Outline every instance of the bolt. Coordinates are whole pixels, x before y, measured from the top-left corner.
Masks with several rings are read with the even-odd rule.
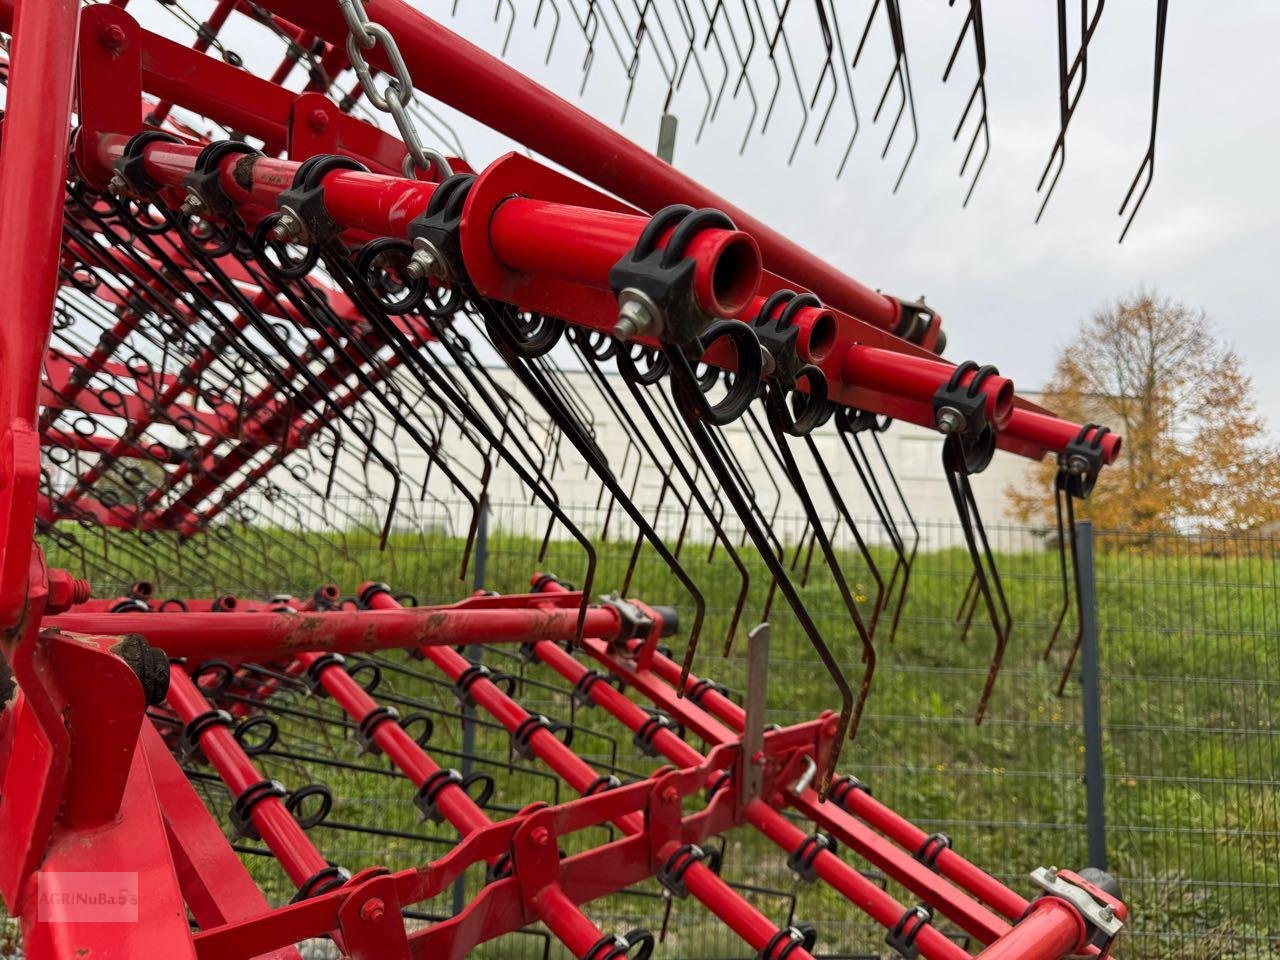
[[[1069,472],[1076,474],[1083,475],[1089,473],[1089,462],[1085,457],[1078,455],[1074,455],[1068,458],[1067,465]]]
[[[936,413],[936,420],[937,428],[944,434],[949,434],[961,432],[965,425],[965,420],[961,412],[952,407],[944,406]]]
[[[117,50],[125,46],[127,39],[124,29],[119,24],[113,24],[106,27],[101,34],[101,41],[104,47],[111,50]]]
[[[1102,906],[1099,912],[1099,918],[1105,922],[1114,919],[1114,910],[1113,906],[1107,904]]]
[[[301,235],[302,222],[291,209],[285,208],[282,212],[279,220],[269,233],[270,238],[279,242],[286,242],[297,238]]]
[[[180,208],[181,213],[190,216],[195,214],[206,206],[202,197],[194,191],[189,190]]]
[[[442,279],[444,275],[443,263],[431,251],[424,249],[417,249],[410,257],[405,269],[405,274],[414,280],[428,277]]]
[[[1047,872],[1047,877],[1051,882],[1055,882],[1058,880],[1059,872],[1058,868],[1055,866],[1051,866]]]
[[[678,801],[679,797],[678,793],[673,786],[668,786],[663,789],[660,796],[663,802],[668,803],[674,803]]]
[[[612,332],[614,337],[626,342],[637,336],[657,332],[660,318],[660,313],[650,298],[640,291],[633,288],[626,288],[619,295],[619,318]]]
[[[546,827],[538,827],[532,831],[530,838],[533,845],[537,847],[544,848],[548,846],[550,842],[550,834]]]
[[[308,125],[313,131],[318,133],[326,128],[329,123],[329,115],[322,109],[317,108],[311,111],[308,117]]]
[[[368,900],[361,906],[359,914],[363,921],[371,923],[378,923],[384,918],[386,911],[384,902],[379,898],[374,897]]]
[[[108,193],[114,196],[120,196],[126,192],[128,188],[127,181],[118,173],[112,176],[106,188]]]

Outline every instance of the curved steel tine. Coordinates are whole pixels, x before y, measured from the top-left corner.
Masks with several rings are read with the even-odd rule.
[[[869,631],[874,635],[879,623],[879,618],[894,595],[900,573],[905,577],[904,569],[907,565],[903,540],[891,513],[881,487],[857,433],[850,434],[843,429],[836,429],[837,433],[864,489],[867,493],[881,526],[888,537],[895,556],[894,563],[887,582],[881,581],[874,613],[869,624]],[[894,639],[894,631],[892,628],[887,642],[892,643]],[[901,608],[901,599],[896,606]]]
[[[533,19],[533,25],[536,29],[539,24],[544,5],[549,4],[554,16],[554,20],[543,64],[549,64],[562,19],[556,0],[539,0]]]
[[[1057,614],[1048,640],[1042,654],[1042,660],[1048,660],[1063,626],[1070,606],[1070,585],[1067,566],[1067,549],[1063,515],[1063,496],[1067,495],[1064,486],[1064,475],[1061,468],[1054,480],[1054,492],[1058,554],[1062,587],[1062,602]]]
[[[690,63],[694,64],[703,88],[706,100],[695,137],[695,142],[699,141],[712,109],[712,92],[707,74],[696,51],[697,31],[693,16],[689,9],[687,0],[672,0],[682,30],[684,34],[686,46],[683,56],[679,58],[675,86],[677,90],[682,86]],[[667,97],[669,106],[670,92]]]
[[[1147,151],[1119,208],[1118,215],[1123,217],[1145,173],[1145,181],[1132,206],[1117,243],[1123,242],[1151,185],[1154,172],[1156,137],[1162,77],[1162,72],[1168,5],[1168,0],[1157,0],[1156,13],[1153,90],[1150,132]]]
[[[952,141],[956,142],[973,109],[975,103],[979,104],[978,118],[958,175],[963,177],[973,156],[979,137],[984,140],[984,148],[965,195],[962,207],[967,207],[989,155],[990,149],[987,96],[985,84],[986,60],[985,35],[981,0],[969,0],[969,8],[943,74],[943,83],[948,82],[965,37],[972,31],[977,70],[975,80],[965,106],[953,132]],[[954,6],[955,0],[949,0],[949,5]]]
[[[863,33],[853,58],[852,67],[856,69],[862,55],[873,23],[882,2],[891,37],[894,55],[894,63],[873,115],[873,122],[878,122],[895,83],[899,90],[900,102],[881,153],[881,159],[886,158],[904,115],[908,115],[912,132],[912,140],[893,189],[895,194],[900,187],[919,140],[916,113],[905,44],[905,38],[898,0],[875,0],[864,27]]]
[[[886,596],[886,584],[873,555],[854,519],[832,474],[811,435],[805,437],[805,443],[837,511],[837,526],[841,519],[849,529],[858,550],[876,586],[871,613],[866,625],[867,636],[872,639],[875,634]],[[834,526],[833,533],[828,535],[828,541],[834,541]]]
[[[982,722],[999,671],[1012,627],[1012,616],[976,501],[967,475],[948,470],[946,474],[964,533],[976,581],[975,597],[981,597],[996,637],[996,646],[975,716],[975,722]]]
[[[830,77],[831,93],[817,126],[813,142],[816,146],[819,143],[824,132],[838,94],[839,85],[835,69],[835,40],[832,23],[828,16],[826,8],[826,0],[815,0],[815,11],[825,53],[824,61],[809,104],[811,110],[816,109],[823,84],[827,77]]]
[[[705,614],[705,599],[697,585],[667,548],[632,500],[624,494],[617,479],[604,460],[599,450],[573,418],[570,411],[558,402],[535,366],[527,363],[508,345],[498,342],[497,346],[505,361],[535,400],[541,404],[583,458],[589,461],[601,482],[611,486],[619,504],[633,522],[642,530],[652,546],[693,600],[695,609],[685,659],[691,662]],[[500,328],[505,321],[493,304],[480,299],[476,306],[495,328]]]
[[[1059,131],[1045,166],[1037,183],[1036,192],[1045,191],[1034,221],[1039,222],[1055,189],[1065,165],[1065,142],[1067,131],[1081,98],[1087,79],[1087,52],[1104,7],[1105,0],[1097,0],[1092,17],[1088,14],[1088,0],[1081,0],[1080,40],[1076,53],[1068,67],[1068,19],[1065,0],[1058,0],[1057,9],[1059,86]],[[1045,185],[1051,169],[1055,170],[1046,190]]]
[[[840,26],[836,0],[829,0],[832,30],[838,51],[852,118],[852,127],[851,134],[841,158],[836,174],[837,179],[842,176],[861,128],[861,121],[854,94],[850,69],[851,61],[847,54],[844,42],[843,32]]]
[[[714,120],[727,87],[730,72],[728,60],[725,55],[724,48],[716,28],[716,16],[724,0],[718,0],[715,11],[709,13],[707,9],[706,0],[699,0],[704,17],[707,19],[707,29],[703,42],[704,51],[710,43],[714,42],[717,54],[722,64],[723,74],[709,109],[709,116],[705,115],[701,121],[694,141],[699,142],[708,120]]]
[[[1066,500],[1067,524],[1069,532],[1073,579],[1075,588],[1077,615],[1077,622],[1074,641],[1059,681],[1057,695],[1062,696],[1071,674],[1083,640],[1083,624],[1084,620],[1083,601],[1081,590],[1081,575],[1076,535],[1076,522],[1073,497],[1067,491]]]
[[[774,67],[777,85],[761,128],[761,134],[765,133],[772,115],[781,84],[781,75],[776,63],[776,47],[780,40],[794,82],[801,114],[801,122],[788,157],[788,165],[793,162],[809,120],[809,104],[805,94],[791,49],[791,45],[785,30],[785,19],[790,9],[791,4],[790,0],[785,0],[782,9],[778,9],[777,0],[772,3],[777,20],[777,24],[767,46],[770,61]],[[759,0],[753,0],[763,33],[767,36],[769,32]]]
[[[675,469],[681,476],[689,491],[691,500],[696,502],[713,529],[713,542],[720,539],[738,573],[741,585],[737,595],[726,632],[723,654],[727,658],[737,633],[750,588],[750,577],[747,567],[733,546],[721,520],[715,513],[715,507],[724,508],[718,497],[713,503],[708,501],[698,482],[698,475],[689,470],[687,463],[691,459],[696,464],[698,473],[703,472],[703,464],[694,454],[693,447],[687,447],[685,455],[681,455],[672,441],[672,436],[678,437],[682,443],[691,443],[684,420],[679,420],[666,424],[660,422],[652,404],[638,385],[624,380],[635,403]],[[660,392],[660,396],[669,399],[668,393]],[[594,361],[587,357],[588,364]]]
[[[720,446],[713,441],[707,426],[694,418],[693,410],[681,410],[681,414],[709,469],[718,475],[723,491],[746,528],[757,551],[792,610],[805,635],[836,686],[841,700],[841,708],[827,768],[823,770],[818,797],[824,801],[829,791],[834,771],[851,726],[854,695],[840,667],[778,557],[774,553],[770,537],[758,523],[751,503],[722,459]],[[667,347],[663,351],[672,367],[672,376],[691,389],[697,389],[696,380],[687,358],[679,349]],[[682,673],[681,689],[688,672],[686,668]]]

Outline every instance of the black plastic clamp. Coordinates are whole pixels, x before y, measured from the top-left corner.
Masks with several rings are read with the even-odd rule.
[[[779,929],[756,955],[757,960],[783,960],[797,950],[810,951],[816,942],[816,930],[810,924],[798,924]]]
[[[701,678],[686,691],[686,700],[701,707],[701,702],[708,692],[713,691],[727,699],[730,695],[727,686],[705,678]]]
[[[416,253],[425,252],[437,264],[441,279],[458,279],[464,268],[460,242],[461,218],[464,204],[477,175],[470,173],[457,173],[442,181],[436,188],[423,212],[408,224],[407,236]]]
[[[634,247],[609,270],[609,283],[624,308],[628,299],[638,300],[650,314],[656,314],[657,329],[648,331],[650,335],[679,346],[695,361],[704,351],[699,339],[709,320],[701,310],[694,293],[695,260],[685,256],[687,246],[697,233],[708,228],[735,230],[733,222],[723,211],[707,208],[697,210],[685,205],[672,205],[659,210],[643,229]],[[671,234],[664,248],[659,249],[656,244],[670,228]]]
[[[303,883],[290,901],[292,905],[338,888],[345,884],[351,877],[350,872],[344,868],[334,865],[330,865],[314,874]]]
[[[116,192],[126,193],[139,198],[147,198],[152,196],[163,186],[146,172],[143,148],[153,143],[183,143],[178,136],[155,130],[148,130],[136,134],[127,141],[121,156],[112,163],[113,181],[118,178],[124,189]]]
[[[251,815],[254,808],[260,803],[269,798],[281,799],[288,795],[288,790],[277,780],[263,779],[249,786],[237,796],[230,809],[229,817],[236,834],[240,837],[253,840],[261,839],[259,832],[253,823]]]
[[[905,911],[894,927],[889,930],[885,940],[886,944],[906,960],[914,960],[920,954],[916,941],[921,930],[932,922],[933,916],[932,911],[926,906],[918,905]]]
[[[551,720],[542,714],[530,714],[510,733],[511,750],[514,757],[520,759],[530,759],[533,755],[531,740],[535,731],[541,729],[554,734],[564,732],[561,742],[567,746],[573,742],[573,726],[560,722]]]
[[[633,738],[633,743],[642,754],[648,757],[657,757],[659,753],[652,742],[659,730],[669,730],[682,739],[684,735],[684,727],[662,712],[653,712],[649,717],[637,730]]]
[[[454,769],[439,769],[425,779],[415,794],[413,802],[422,815],[422,819],[438,823],[443,822],[444,818],[438,807],[438,799],[441,792],[449,786],[456,786],[470,794],[470,787],[477,783],[481,785],[478,795],[471,797],[479,807],[485,807],[492,796],[495,786],[493,778],[486,773],[472,772],[465,775]]]
[[[605,674],[593,669],[588,669],[579,678],[570,692],[570,698],[575,707],[580,708],[594,706],[594,701],[591,695],[591,690],[597,682],[603,682],[616,687],[620,686],[620,679],[612,674]]]
[[[462,707],[475,707],[475,701],[470,689],[481,680],[486,680],[496,685],[509,697],[513,695],[518,678],[510,674],[492,671],[484,664],[473,664],[461,672],[453,685],[454,693]]]
[[[321,680],[323,672],[329,667],[345,665],[345,658],[340,654],[329,652],[317,657],[306,670],[301,679],[306,685],[310,694],[314,696],[324,696],[325,692]]]
[[[952,847],[952,841],[948,834],[940,832],[936,832],[927,836],[913,855],[916,860],[935,872],[938,872],[937,860],[942,851]]]
[[[367,609],[371,608],[373,598],[380,594],[390,594],[391,590],[388,584],[379,582],[367,583],[357,596],[357,604],[362,609]]]
[[[1093,423],[1086,423],[1059,456],[1058,485],[1076,499],[1087,499],[1095,485],[1105,459],[1105,455],[1102,444],[1103,438],[1111,432],[1109,428]]]
[[[852,776],[840,776],[833,781],[829,794],[829,799],[846,812],[850,812],[846,802],[852,791],[860,791],[869,796],[873,795],[871,787],[859,778]]]
[[[566,590],[571,592],[576,589],[572,584],[550,573],[542,573],[532,581],[532,592],[539,593],[544,592],[547,585],[554,583],[561,586]]]
[[[233,140],[222,140],[207,144],[197,157],[193,169],[183,177],[183,185],[190,198],[194,198],[199,204],[196,213],[201,216],[214,216],[232,224],[242,223],[235,204],[223,189],[221,179],[221,163],[229,155],[242,155],[257,158],[264,156],[260,151],[241,141]]]
[[[199,739],[202,732],[214,726],[232,727],[236,723],[233,717],[227,710],[211,709],[194,716],[183,728],[180,740],[180,753],[184,759],[196,757],[200,754]]]
[[[816,881],[818,876],[815,863],[819,853],[824,850],[834,853],[838,848],[838,843],[834,837],[820,832],[816,832],[806,837],[787,859],[787,865],[799,881],[811,883]]]
[[[965,361],[955,367],[948,381],[938,388],[932,401],[935,424],[947,435],[944,450],[944,462],[951,471],[968,475],[981,472],[989,464],[996,449],[996,429],[986,416],[986,396],[981,388],[986,379],[998,374],[997,368],[991,365],[979,366],[975,361]],[[967,386],[962,386],[960,381],[971,372],[973,376]]]
[[[356,727],[355,736],[363,754],[371,754],[376,755],[382,752],[375,742],[374,737],[375,731],[385,722],[399,720],[399,712],[392,706],[379,706],[372,709],[360,719]]]
[[[620,937],[615,935],[605,935],[590,948],[583,956],[583,960],[648,960],[654,949],[655,939],[649,931],[642,929],[635,929]]]
[[[685,875],[692,866],[708,858],[709,853],[696,844],[684,844],[678,848],[656,873],[656,880],[676,899],[685,899],[689,894],[684,882]]]
[[[337,238],[343,229],[330,215],[324,202],[323,176],[336,170],[352,170],[367,173],[368,167],[351,158],[339,155],[317,155],[307,159],[298,167],[291,186],[277,196],[277,207],[283,215],[291,215],[297,227],[297,240],[310,244],[323,243]]]
[[[588,797],[603,792],[621,787],[621,782],[618,777],[611,775],[598,775],[582,792],[582,797]]]

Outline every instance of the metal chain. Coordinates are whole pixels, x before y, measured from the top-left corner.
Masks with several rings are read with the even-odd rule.
[[[407,154],[403,166],[404,176],[416,178],[416,170],[426,171],[434,165],[440,173],[442,180],[452,175],[452,168],[441,152],[423,146],[416,127],[407,110],[413,101],[415,92],[408,68],[391,33],[383,26],[369,19],[362,0],[337,0],[349,30],[346,47],[351,64],[370,103],[379,110],[391,115],[406,146]],[[363,55],[381,44],[390,66],[392,75],[381,90],[377,88],[371,67]]]

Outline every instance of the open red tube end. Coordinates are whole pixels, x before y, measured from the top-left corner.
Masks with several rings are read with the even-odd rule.
[[[759,287],[762,274],[762,258],[756,242],[749,234],[740,231],[706,230],[697,234],[690,242],[687,253],[697,261],[694,277],[694,292],[700,307],[710,315],[718,317],[732,317],[744,311]]]

